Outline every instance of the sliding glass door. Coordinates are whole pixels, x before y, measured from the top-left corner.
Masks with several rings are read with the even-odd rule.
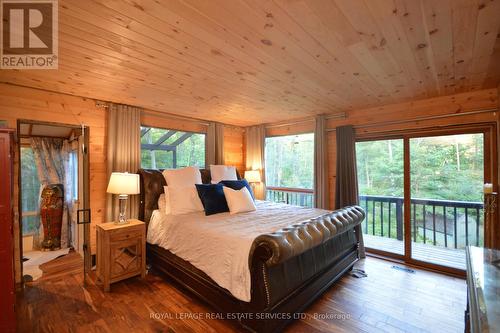
[[[404,151],[402,138],[392,140],[382,140],[359,142],[356,145],[360,205],[364,207],[366,214],[366,218],[362,227],[366,247],[376,250],[404,255],[404,222],[403,218],[404,200]]]
[[[366,247],[373,252],[391,256],[411,262],[455,272],[465,269],[465,249],[467,245],[484,246],[484,238],[485,222],[483,208],[483,183],[492,183],[492,172],[495,165],[495,156],[491,146],[494,127],[484,126],[476,129],[469,128],[421,133],[417,132],[385,140],[378,138],[356,142],[356,147],[360,205],[366,210],[366,217],[362,227]]]
[[[484,224],[482,190],[484,182],[484,133],[476,133],[414,138],[409,138],[410,154],[411,205],[411,232],[412,246],[411,257],[417,260],[454,268],[465,269],[465,246],[470,245],[483,246],[484,234]]]

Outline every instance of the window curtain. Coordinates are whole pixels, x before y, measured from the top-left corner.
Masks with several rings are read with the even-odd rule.
[[[69,158],[71,150],[71,145],[68,140],[44,137],[33,137],[30,141],[33,152],[36,167],[41,186],[38,197],[40,201],[40,195],[44,187],[51,184],[63,184],[64,199],[61,232],[61,248],[67,248],[69,243],[69,223],[73,208],[72,195],[72,184],[71,173]],[[43,238],[43,226],[41,222],[40,225],[34,237],[34,249],[40,249]]]
[[[208,126],[206,138],[206,168],[209,168],[210,165],[222,165],[225,163],[224,156],[224,125],[220,123],[214,122],[210,122]]]
[[[336,150],[337,154],[336,163],[336,180],[335,203],[335,209],[339,209],[346,206],[355,205],[359,204],[358,188],[356,159],[355,140],[355,131],[353,126],[348,126],[336,127]],[[360,225],[358,225],[355,230],[359,244],[359,258],[365,258],[365,253],[362,230]]]
[[[246,127],[246,170],[259,170],[261,175],[262,182],[258,184],[255,184],[254,190],[256,199],[265,200],[265,163],[264,159],[265,137],[265,125],[257,125],[259,126]]]
[[[109,103],[108,108],[107,126],[108,130],[107,137],[107,168],[108,182],[112,172],[123,172],[136,173],[140,167],[141,158],[140,135],[140,129],[141,123],[140,118],[142,109],[125,105]],[[118,218],[119,210],[118,195],[107,194],[106,215],[107,221],[113,221]],[[139,206],[139,195],[130,195],[127,203],[126,218],[137,218]]]
[[[320,115],[315,118],[314,148],[314,193],[315,207],[319,208],[328,209],[329,203],[328,171],[327,133],[326,130],[326,119],[324,115]]]

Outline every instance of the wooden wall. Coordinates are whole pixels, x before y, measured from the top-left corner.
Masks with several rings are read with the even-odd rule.
[[[90,128],[90,203],[92,212],[91,241],[92,253],[95,253],[95,228],[97,224],[105,221],[105,192],[107,185],[106,158],[106,112],[104,108],[96,106],[95,100],[29,88],[0,83],[0,120],[6,120],[9,127],[17,129],[17,119],[25,119],[74,125],[83,123]],[[191,119],[162,115],[153,111],[146,110],[140,119],[143,125],[188,131],[206,132],[206,126],[202,122]],[[225,126],[224,137],[225,141],[224,150],[227,165],[235,165],[241,173],[245,170],[244,153],[244,129],[236,126]],[[16,249],[16,258],[19,258],[19,246],[18,177],[17,170],[19,159],[16,148],[15,165],[15,177],[14,182],[15,188],[14,199],[15,215],[14,230]],[[20,262],[16,260],[16,281],[21,282],[20,269]]]

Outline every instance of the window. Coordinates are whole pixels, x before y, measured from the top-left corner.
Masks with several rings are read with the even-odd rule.
[[[39,211],[40,183],[34,159],[33,150],[29,147],[21,147],[21,176],[22,182],[21,186],[22,190],[21,192],[22,198],[21,197],[22,205],[22,234],[25,235],[33,234],[39,227],[40,221]]]
[[[205,134],[148,127],[141,127],[141,168],[159,169],[178,168],[189,166],[205,167]]]
[[[296,135],[273,137],[266,138],[265,145],[265,151],[267,199],[272,201],[283,202],[289,204],[312,207],[313,203],[314,161],[314,133]]]

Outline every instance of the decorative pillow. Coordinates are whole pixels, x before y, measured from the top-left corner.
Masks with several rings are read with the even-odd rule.
[[[246,187],[243,187],[239,190],[235,190],[228,187],[223,187],[223,191],[231,214],[241,213],[246,212],[255,211],[256,207],[252,197],[250,193]]]
[[[187,168],[175,169],[168,169],[163,171],[163,175],[166,181],[167,186],[180,187],[185,187],[192,186],[198,183],[202,183],[201,175],[200,170],[196,167],[185,167]]]
[[[226,212],[230,212],[225,198],[222,184],[196,184],[196,189],[205,209],[205,215],[211,215]]]
[[[241,180],[222,180],[222,181],[218,183],[221,184],[234,190],[239,190],[245,187],[247,188],[253,199],[255,199],[252,189],[250,185],[247,180],[243,179]]]
[[[203,205],[199,197],[195,186],[183,187],[165,186],[166,192],[169,199],[170,205],[170,215],[179,215],[202,211],[204,210]]]
[[[210,170],[212,182],[212,184],[216,184],[223,180],[237,180],[236,168],[234,166],[218,165],[210,165]]]

